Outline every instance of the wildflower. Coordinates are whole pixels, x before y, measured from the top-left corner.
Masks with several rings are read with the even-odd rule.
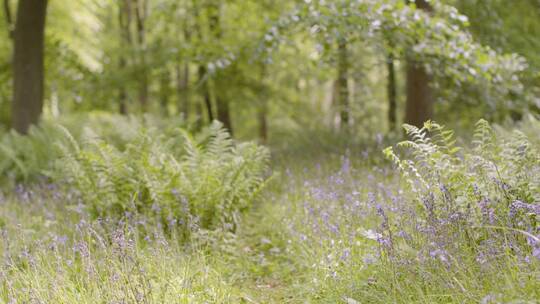
[[[446,263],[448,262],[447,253],[445,250],[438,248],[436,249],[429,252],[429,253],[432,258],[437,258],[443,262]]]
[[[364,256],[363,259],[364,264],[368,265],[373,264],[375,263],[377,259],[374,255],[370,254],[368,254]]]
[[[495,220],[494,209],[490,207],[491,203],[489,199],[485,198],[483,198],[478,202],[482,215],[483,221],[487,222],[491,224],[494,224]]]
[[[345,248],[340,258],[343,261],[347,260],[350,256],[351,252],[349,248]]]
[[[405,232],[406,231],[401,230],[397,232],[397,236],[402,238],[405,239],[411,239],[410,235]]]
[[[517,200],[512,203],[510,207],[510,211],[513,212],[511,217],[514,217],[517,212],[517,210],[523,210],[527,212],[532,213],[538,216],[540,216],[540,205],[532,204],[528,204],[523,202],[519,200]]]
[[[540,260],[540,245],[538,245],[533,249],[532,255],[534,258],[535,256],[535,258]]]
[[[90,254],[89,248],[86,242],[82,241],[80,242],[79,242],[74,245],[73,250],[75,253],[79,253],[81,257],[86,258],[87,258],[91,255]]]
[[[158,204],[154,202],[151,207],[151,210],[157,213],[159,213],[161,210],[161,206]]]
[[[384,237],[379,237],[377,240],[378,243],[384,248],[392,248],[392,243],[390,238]]]

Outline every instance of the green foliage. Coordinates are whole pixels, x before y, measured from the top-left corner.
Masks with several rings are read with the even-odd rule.
[[[28,135],[24,136],[12,131],[1,134],[0,147],[0,169],[2,183],[36,182],[46,178],[50,178],[53,172],[55,163],[62,153],[59,147],[65,144],[63,136],[64,131],[57,127],[58,122],[73,134],[73,141],[78,142],[92,138],[102,140],[119,149],[124,149],[127,144],[134,141],[143,130],[151,128],[159,128],[164,136],[172,136],[176,128],[186,126],[182,119],[159,119],[150,115],[141,118],[103,113],[89,113],[85,115],[71,115],[54,122],[50,120],[45,120],[38,126],[32,126]]]
[[[144,130],[122,150],[96,137],[83,138],[80,145],[72,139],[71,145],[63,145],[64,156],[58,166],[57,180],[63,180],[79,191],[83,199],[95,217],[122,217],[127,212],[135,212],[157,216],[163,224],[170,227],[181,226],[187,231],[200,227],[205,229],[219,227],[234,229],[238,222],[238,214],[252,205],[254,198],[263,185],[269,156],[266,149],[250,143],[235,144],[220,124],[215,123],[199,138],[195,139],[184,130],[176,130],[179,136],[170,138],[159,134],[157,129]]]
[[[60,152],[58,148],[54,143],[60,138],[61,133],[51,124],[43,124],[39,127],[32,126],[28,135],[24,136],[13,131],[3,134],[0,143],[0,171],[2,174],[2,182],[23,182],[35,181],[40,178],[50,177],[52,166],[56,158],[60,157]]]
[[[436,210],[445,210],[446,214],[439,216],[449,216],[454,212],[460,212],[464,214],[476,213],[476,224],[487,223],[504,225],[509,221],[514,221],[511,209],[516,201],[526,203],[533,209],[540,203],[540,155],[538,149],[523,132],[516,130],[503,136],[497,136],[486,120],[480,120],[474,133],[471,149],[456,148],[452,133],[435,123],[427,121],[422,129],[405,124],[405,130],[412,140],[399,143],[398,146],[406,149],[409,153],[406,159],[400,159],[390,147],[385,150],[385,155],[397,165],[406,181],[417,195],[415,199],[422,206],[427,198],[442,205]],[[487,218],[486,208],[495,213],[495,217]],[[488,208],[484,202],[489,202]]]

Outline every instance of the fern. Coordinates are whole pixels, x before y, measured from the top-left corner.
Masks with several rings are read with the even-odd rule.
[[[171,219],[187,231],[196,223],[203,228],[211,228],[225,226],[234,228],[238,224],[238,214],[249,207],[265,182],[264,174],[268,168],[269,155],[267,150],[254,144],[248,143],[236,145],[220,124],[215,123],[205,130],[198,141],[185,130],[176,130],[183,148],[178,150],[178,145],[167,137],[158,135],[156,129],[142,129],[140,133],[131,143],[127,143],[123,151],[105,142],[91,132],[86,132],[87,136],[81,140],[81,146],[73,145],[63,145],[64,157],[57,176],[77,188],[94,216],[112,216],[121,217],[127,211],[154,214],[167,227],[173,225]],[[68,131],[65,136],[71,137]]]
[[[470,213],[472,207],[476,215],[476,220],[480,223],[485,222],[486,206],[475,203],[480,200],[498,203],[488,208],[494,208],[499,221],[505,222],[512,202],[517,201],[540,204],[540,153],[523,132],[517,131],[507,134],[501,139],[497,138],[491,126],[484,120],[480,120],[476,125],[470,149],[457,147],[453,132],[445,130],[441,125],[428,121],[422,129],[408,125],[403,126],[411,139],[397,144],[409,153],[407,159],[401,159],[391,147],[384,150],[386,157],[396,164],[407,183],[418,196],[416,201],[421,202],[433,196],[438,212],[437,217],[448,217],[454,212]],[[458,157],[458,152],[463,155]]]

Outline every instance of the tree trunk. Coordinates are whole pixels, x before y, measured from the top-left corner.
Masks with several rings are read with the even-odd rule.
[[[137,37],[139,57],[139,70],[140,68],[139,81],[138,92],[141,109],[145,113],[148,109],[148,76],[146,62],[146,32],[145,25],[147,14],[147,0],[136,0],[135,11],[137,33]]]
[[[118,13],[118,18],[120,36],[119,39],[120,50],[125,45],[131,46],[132,42],[131,33],[130,31],[132,18],[131,15],[131,5],[130,0],[123,0],[119,2]],[[126,89],[123,83],[118,83],[119,93],[118,95],[119,99],[119,113],[126,116],[128,111],[127,106],[127,94]],[[121,50],[119,56],[119,71],[121,72],[125,71],[126,67],[128,66],[128,60],[125,55],[123,50]]]
[[[407,81],[406,86],[406,109],[405,122],[418,127],[422,127],[425,121],[432,119],[433,115],[433,97],[432,90],[430,86],[430,78],[422,64],[410,58],[407,60],[406,77]],[[416,0],[415,3],[417,8],[421,9],[429,13],[430,13],[434,10],[426,0]]]
[[[406,90],[407,94],[406,107],[406,113],[405,122],[418,127],[422,127],[425,121],[432,119],[433,115],[433,98],[431,88],[429,85],[430,78],[423,67],[419,63],[409,60],[407,66],[407,70],[406,75],[407,79]]]
[[[160,103],[162,113],[166,118],[169,114],[169,110],[168,109],[170,93],[171,93],[170,86],[171,79],[170,78],[169,71],[168,69],[164,69],[161,73],[159,81],[159,85],[160,89],[159,91]]]
[[[189,79],[190,74],[189,71],[189,64],[185,63],[182,68],[180,61],[176,65],[176,82],[178,101],[177,105],[180,112],[184,115],[184,119],[189,119],[190,105]]]
[[[233,135],[233,131],[232,127],[229,101],[225,92],[226,88],[223,84],[223,71],[218,71],[214,80],[214,89],[218,88],[214,92],[217,110],[217,117],[219,121],[223,123],[224,127],[228,130],[231,135]],[[214,39],[219,42],[222,38],[222,31],[220,21],[220,4],[216,2],[211,2],[207,7],[209,22],[209,28],[211,33],[213,33]]]
[[[26,134],[30,126],[38,122],[42,112],[44,91],[44,38],[47,0],[20,0],[18,4],[16,24],[14,34],[14,55],[13,60],[14,80],[14,89],[12,109],[12,125],[15,130],[22,134]]]
[[[190,76],[190,70],[188,61],[184,62],[183,68],[181,62],[183,61],[179,57],[176,66],[176,77],[178,102],[177,104],[180,111],[184,115],[184,119],[187,121],[189,119],[190,107],[190,92],[189,88]],[[185,43],[188,44],[191,42],[191,34],[188,25],[187,18],[184,23],[184,27],[183,32]]]
[[[389,129],[392,131],[396,129],[397,119],[397,85],[396,81],[395,72],[394,59],[393,54],[389,54],[387,60],[388,80],[387,84],[388,104],[388,115]]]
[[[199,82],[200,89],[201,95],[203,98],[205,106],[206,106],[207,114],[209,121],[211,122],[215,119],[213,114],[211,98],[209,88],[207,76],[207,71],[205,66],[204,65],[200,65],[198,70]]]
[[[268,140],[268,125],[267,121],[268,103],[267,99],[268,95],[266,93],[265,86],[266,69],[263,62],[261,68],[261,77],[260,81],[262,86],[261,94],[259,96],[259,100],[260,104],[258,108],[259,133],[259,136],[261,143],[266,144]]]
[[[338,70],[337,85],[336,91],[337,95],[337,104],[339,108],[340,118],[340,128],[343,130],[347,129],[349,124],[349,112],[350,108],[349,101],[348,76],[348,63],[347,44],[345,39],[341,39],[338,44],[338,61],[337,65]]]
[[[122,115],[127,115],[127,95],[125,87],[123,85],[119,85],[119,97],[118,95],[119,101],[119,113]],[[119,62],[119,66],[120,70],[122,70],[126,68],[126,62],[125,58],[121,55]]]
[[[216,99],[218,120],[223,123],[224,128],[226,128],[232,136],[233,134],[233,130],[231,121],[230,110],[228,100],[216,95]]]

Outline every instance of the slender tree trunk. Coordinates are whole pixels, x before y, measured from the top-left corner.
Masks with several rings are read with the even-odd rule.
[[[268,125],[267,121],[268,103],[266,91],[264,88],[265,86],[266,69],[263,62],[261,64],[261,77],[260,81],[263,88],[261,91],[262,92],[259,96],[259,100],[260,104],[258,108],[259,133],[259,136],[261,143],[266,144],[268,140]]]
[[[209,120],[211,123],[214,119],[214,118],[211,99],[208,82],[207,75],[207,71],[205,66],[204,65],[200,65],[198,71],[199,83],[201,95],[203,98],[205,106],[206,106],[207,114]]]
[[[131,33],[130,31],[132,19],[131,10],[131,5],[130,0],[123,0],[119,2],[118,15],[119,29],[120,35],[119,44],[121,49],[126,46],[131,46],[132,42]],[[124,84],[118,84],[119,92],[118,96],[119,100],[119,113],[123,115],[127,115],[128,111],[127,106],[127,93]],[[119,72],[124,72],[128,65],[128,61],[122,49],[119,56]]]
[[[406,88],[407,97],[406,98],[406,109],[405,122],[418,127],[422,127],[424,122],[433,118],[433,94],[430,85],[430,77],[421,63],[409,58],[407,61],[406,74],[407,83]],[[433,11],[432,6],[425,0],[416,0],[415,3],[417,8],[421,9],[429,13]]]
[[[18,4],[16,24],[14,34],[14,56],[13,60],[14,82],[14,89],[12,109],[12,125],[15,130],[22,134],[26,134],[30,126],[38,122],[42,112],[44,91],[44,38],[47,0],[20,0]]]
[[[348,60],[347,43],[345,39],[341,39],[338,44],[338,61],[337,65],[338,71],[338,75],[336,84],[337,86],[336,90],[338,100],[337,104],[339,108],[340,118],[340,127],[344,130],[348,128],[349,122],[349,112],[350,108],[349,101],[348,76]]]
[[[264,99],[258,113],[259,127],[259,137],[261,141],[261,143],[266,144],[268,141],[268,126],[267,115],[268,107],[267,103]]]
[[[169,103],[169,99],[171,91],[170,88],[170,83],[171,79],[170,78],[169,72],[166,68],[165,70],[161,72],[159,84],[160,88],[159,93],[161,110],[163,115],[166,117],[169,115],[168,107]]]
[[[196,105],[196,111],[199,118],[199,124],[198,129],[200,129],[203,122],[203,104],[206,109],[206,111],[209,122],[213,122],[214,118],[211,96],[210,92],[209,79],[205,63],[200,63],[197,70],[198,78],[198,83],[197,85],[200,96],[202,97],[203,103],[198,102]],[[194,9],[195,28],[195,32],[199,41],[204,41],[204,38],[201,24],[199,6],[200,1],[196,0],[192,0],[192,4]]]
[[[176,74],[177,78],[176,81],[177,85],[178,107],[183,114],[186,121],[189,119],[190,107],[190,93],[189,89],[190,77],[190,71],[189,64],[186,60],[182,67],[181,58],[178,58],[176,65]],[[187,18],[184,23],[184,27],[183,31],[184,39],[186,43],[190,43],[191,39],[191,34],[188,25]]]
[[[146,19],[148,12],[148,4],[146,0],[136,0],[135,11],[137,33],[137,37],[139,57],[139,66],[140,70],[138,92],[141,109],[145,113],[148,109],[148,73],[146,63],[146,32],[145,25]]]
[[[190,78],[189,68],[189,64],[187,62],[182,65],[179,61],[176,65],[176,82],[178,101],[177,105],[180,111],[184,116],[186,120],[189,118],[190,106],[189,77]]]
[[[395,72],[394,59],[393,54],[389,54],[387,60],[388,80],[387,84],[388,104],[388,115],[389,129],[392,131],[396,129],[397,119],[397,86]]]
[[[217,71],[217,75],[214,79],[214,87],[218,89],[214,92],[217,110],[217,116],[218,120],[222,122],[224,126],[229,132],[233,136],[233,131],[231,119],[230,110],[229,100],[225,91],[226,89],[223,83],[223,71]],[[207,8],[208,12],[209,24],[210,32],[213,33],[214,39],[219,42],[222,38],[222,31],[220,21],[220,3],[212,2]]]
[[[127,95],[125,87],[121,84],[119,87],[119,97],[118,95],[119,101],[119,113],[123,115],[127,115]],[[119,63],[119,67],[121,71],[122,70],[126,68],[126,62],[125,58],[121,56]]]
[[[231,119],[229,104],[228,100],[219,96],[216,96],[216,99],[218,120],[223,123],[223,126],[228,130],[231,135],[233,135],[233,130],[232,126]]]

